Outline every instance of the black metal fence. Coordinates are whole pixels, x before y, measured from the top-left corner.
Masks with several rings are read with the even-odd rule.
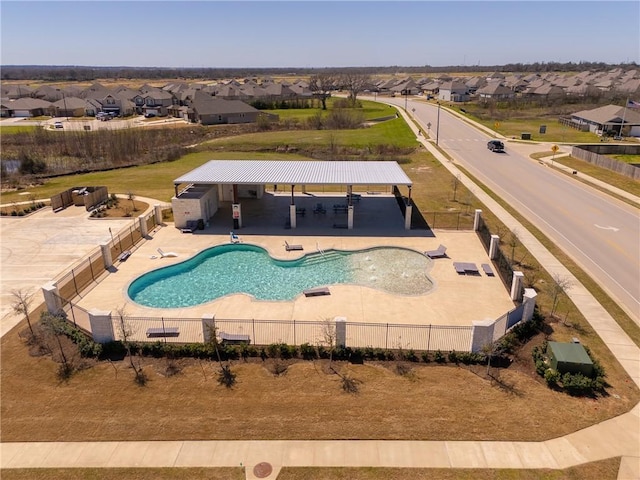
[[[470,351],[473,327],[468,326],[416,325],[386,323],[382,324],[344,322],[346,346],[363,348],[398,349],[457,351]],[[282,343],[298,346],[305,343],[315,345],[326,344],[328,336],[339,339],[337,322],[285,320],[237,319],[214,319],[212,325],[219,336],[223,334],[247,336],[251,344],[262,345]],[[117,339],[122,340],[124,329],[129,339],[140,342],[201,343],[205,341],[208,327],[202,319],[194,318],[148,317],[123,317],[112,315],[113,330]]]

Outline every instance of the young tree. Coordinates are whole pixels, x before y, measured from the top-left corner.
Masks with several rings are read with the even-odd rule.
[[[75,368],[71,357],[66,352],[61,339],[64,335],[64,329],[66,320],[63,316],[57,315],[53,315],[49,313],[44,313],[41,318],[40,322],[47,336],[57,348],[61,365],[58,372],[59,379],[67,380],[73,373]],[[50,346],[49,348],[53,353],[53,350]]]
[[[133,210],[133,212],[137,212],[138,210],[135,204],[135,199],[136,197],[134,193],[130,191],[127,194],[128,199],[132,202]]]
[[[36,336],[30,319],[29,312],[30,306],[33,300],[33,293],[31,290],[19,289],[15,289],[10,292],[13,298],[12,308],[15,313],[19,315],[24,315],[27,321],[28,327],[32,336],[32,337]]]
[[[127,316],[124,305],[116,310],[117,316],[117,326],[121,337],[121,341],[127,353],[131,367],[134,371],[135,375],[135,380],[138,385],[143,386],[147,383],[147,377],[139,363],[137,365],[134,359],[132,344],[132,338],[134,333],[127,321],[126,316]]]
[[[322,104],[322,109],[326,111],[326,100],[330,95],[331,91],[335,89],[336,79],[335,75],[328,73],[321,73],[313,76],[310,79],[309,88],[315,97],[319,98]]]
[[[551,315],[553,315],[558,305],[560,298],[563,293],[566,294],[572,286],[571,280],[556,273],[552,274],[552,282],[547,285],[546,291],[552,300],[552,306]]]
[[[457,191],[459,185],[461,181],[461,177],[459,173],[452,179],[451,183],[453,191],[453,200],[455,203],[456,199]]]
[[[517,229],[513,229],[515,230],[511,231],[506,243],[511,247],[511,265],[514,265],[515,257],[515,249],[518,245],[520,243],[519,240],[519,235]]]

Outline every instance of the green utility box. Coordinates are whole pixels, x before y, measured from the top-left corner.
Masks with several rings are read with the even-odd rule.
[[[551,367],[561,373],[580,373],[586,376],[591,377],[593,373],[593,363],[591,359],[582,344],[578,343],[554,342],[548,342],[547,351],[547,355],[549,359]]]

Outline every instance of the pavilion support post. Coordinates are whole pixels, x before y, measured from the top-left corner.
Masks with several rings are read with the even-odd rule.
[[[348,206],[352,206],[353,204],[353,200],[352,195],[353,189],[352,185],[347,185],[347,194]]]
[[[353,205],[349,205],[347,209],[348,217],[348,228],[349,230],[353,229],[354,212],[354,208]]]
[[[405,230],[410,230],[411,228],[412,209],[412,205],[410,203],[406,206],[405,211]]]
[[[296,214],[296,206],[295,204],[291,204],[290,207],[290,224],[292,229],[295,229],[296,227],[296,219],[297,221]]]

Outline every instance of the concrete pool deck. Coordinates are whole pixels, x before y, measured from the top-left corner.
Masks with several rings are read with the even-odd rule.
[[[319,297],[306,297],[301,294],[292,301],[260,301],[243,294],[230,295],[205,304],[188,308],[162,309],[145,307],[132,302],[126,294],[128,285],[139,276],[153,269],[184,261],[206,248],[229,243],[229,234],[224,235],[212,233],[205,229],[194,234],[185,234],[171,225],[155,231],[150,239],[142,243],[125,262],[118,263],[114,272],[106,275],[96,287],[77,301],[78,305],[87,310],[115,311],[124,307],[127,316],[140,317],[199,318],[208,313],[222,319],[297,320],[314,321],[344,317],[350,322],[425,325],[471,326],[473,320],[495,319],[514,307],[507,290],[498,276],[474,275],[458,275],[452,265],[453,261],[470,261],[479,265],[490,261],[476,233],[467,231],[437,231],[434,237],[419,237],[301,236],[293,235],[244,235],[241,229],[238,234],[243,243],[257,245],[266,249],[275,259],[295,259],[307,253],[316,252],[318,246],[323,249],[357,250],[380,246],[404,247],[421,252],[435,248],[440,244],[446,244],[448,257],[434,260],[427,273],[434,283],[433,289],[425,295],[415,296],[392,295],[376,289],[352,285],[335,285],[330,287],[331,295]],[[303,245],[304,251],[286,251],[284,241]],[[160,258],[157,249],[178,253],[176,258]]]

